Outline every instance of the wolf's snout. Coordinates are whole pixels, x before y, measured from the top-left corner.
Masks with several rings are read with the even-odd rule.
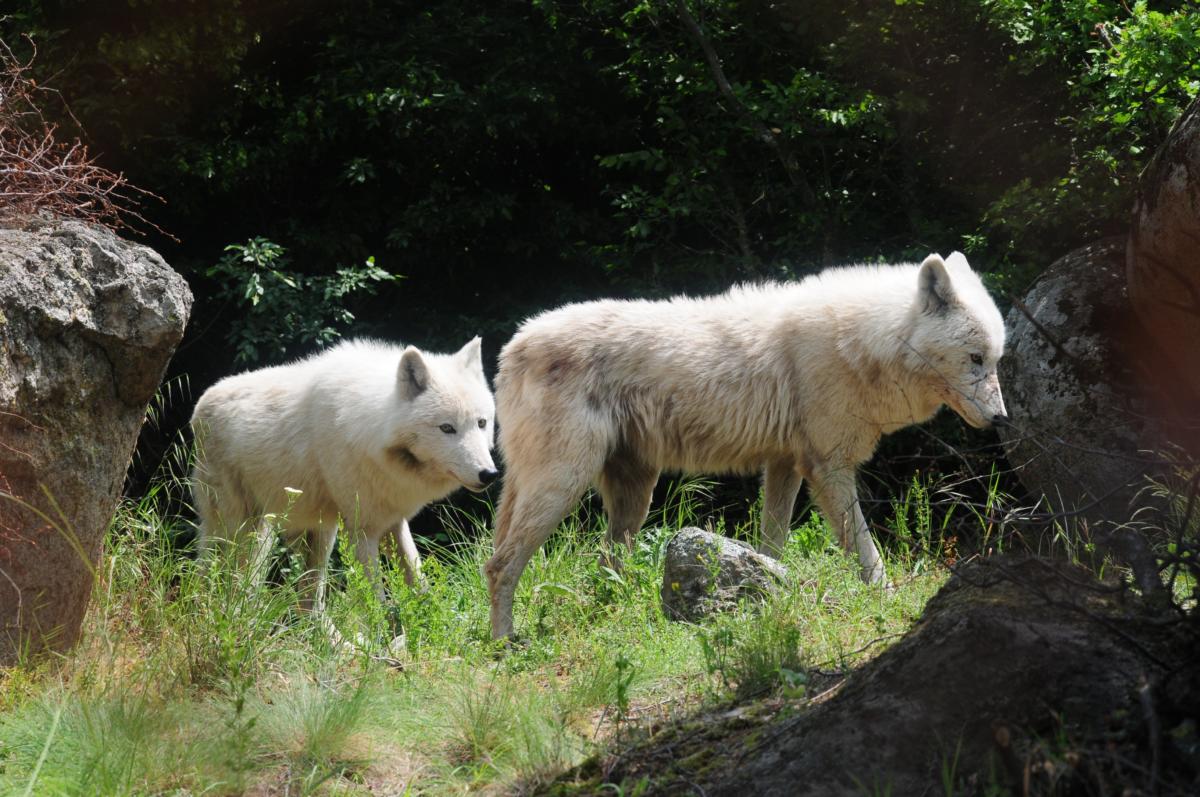
[[[478,477],[481,484],[485,486],[489,485],[495,481],[499,475],[498,471],[491,469],[484,469],[479,471]]]
[[[1008,425],[1010,418],[1005,414],[1001,413],[993,416],[992,421],[993,425],[998,426],[1004,426]]]

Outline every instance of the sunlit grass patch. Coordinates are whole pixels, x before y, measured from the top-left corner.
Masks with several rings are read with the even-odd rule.
[[[891,592],[860,583],[857,564],[834,546],[827,529],[815,515],[794,530],[783,558],[789,574],[779,590],[730,613],[695,624],[669,622],[660,610],[661,565],[668,540],[680,526],[705,524],[696,511],[705,483],[687,481],[670,492],[617,570],[603,565],[604,519],[580,508],[530,563],[516,594],[515,615],[524,644],[508,647],[491,641],[484,564],[492,552],[487,524],[463,513],[448,516],[455,531],[427,553],[422,582],[409,586],[400,567],[383,565],[388,600],[381,604],[345,540],[332,570],[325,617],[297,612],[298,559],[279,550],[269,578],[243,572],[231,551],[200,565],[176,544],[187,535],[187,523],[164,515],[155,501],[125,504],[114,522],[83,641],[71,656],[0,676],[0,793],[63,794],[364,794],[382,789],[434,794],[490,789],[528,791],[597,752],[708,703],[772,694],[804,703],[812,674],[840,674],[881,650],[908,627],[946,576],[938,559],[914,547],[888,563],[897,588]],[[737,536],[753,537],[754,514]]]

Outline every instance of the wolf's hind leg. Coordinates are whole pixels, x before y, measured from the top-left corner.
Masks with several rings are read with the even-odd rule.
[[[198,558],[204,558],[210,555],[210,551],[214,543],[214,537],[218,535],[216,498],[213,488],[208,484],[201,471],[194,469],[189,479],[193,505],[197,515],[197,529],[195,544]]]
[[[763,484],[763,513],[761,521],[761,539],[759,549],[761,553],[777,558],[781,554],[790,531],[796,497],[803,480],[793,460],[787,459],[768,463],[764,471]]]
[[[608,566],[620,567],[620,556],[616,549],[619,543],[627,549],[632,548],[634,538],[642,528],[647,516],[653,491],[659,477],[659,471],[628,452],[617,452],[605,464],[598,481],[598,486],[608,518],[608,551],[606,557]]]
[[[220,551],[229,551],[231,546],[238,546],[237,561],[244,564],[247,555],[240,550],[247,545],[247,531],[259,532],[260,519],[254,504],[236,477],[230,475],[220,476],[205,469],[197,468],[191,476],[192,497],[199,521],[196,540],[197,556],[201,561],[208,561]]]
[[[491,601],[490,614],[493,640],[511,637],[513,633],[513,599],[519,579],[533,554],[549,537],[562,519],[583,494],[591,475],[580,477],[558,470],[557,478],[529,483],[521,482],[510,466],[502,494],[497,519],[494,554],[485,565]],[[544,468],[549,475],[555,472],[550,468]]]

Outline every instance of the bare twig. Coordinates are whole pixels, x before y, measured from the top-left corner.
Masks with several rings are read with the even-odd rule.
[[[6,42],[0,41],[0,221],[27,221],[45,213],[79,219],[108,227],[140,233],[140,228],[147,227],[170,236],[136,210],[141,199],[161,197],[130,184],[123,175],[100,166],[80,138],[62,142],[58,126],[46,120],[41,108],[56,92],[38,84],[30,72],[37,52],[33,39],[26,37],[32,53],[27,60],[19,59]]]

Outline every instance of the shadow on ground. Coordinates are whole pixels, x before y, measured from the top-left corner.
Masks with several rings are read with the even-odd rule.
[[[546,794],[862,795],[983,794],[1195,794],[1200,776],[1200,749],[1195,718],[1200,716],[1200,685],[1196,680],[1199,627],[1194,616],[1168,606],[1153,608],[1117,583],[1096,581],[1087,571],[1034,558],[998,557],[964,566],[929,603],[922,619],[900,642],[826,692],[806,701],[771,699],[728,705],[667,727],[634,746],[592,759],[545,789]]]

